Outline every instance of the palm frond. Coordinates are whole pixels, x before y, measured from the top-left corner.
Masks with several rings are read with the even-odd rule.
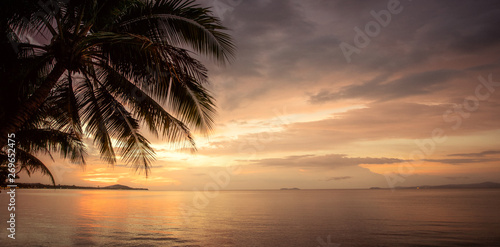
[[[155,159],[155,154],[148,141],[139,133],[139,123],[125,108],[105,87],[100,80],[100,77],[93,75],[92,78],[95,84],[93,89],[89,91],[90,83],[85,83],[87,91],[75,95],[82,101],[84,122],[90,132],[94,128],[99,129],[99,132],[105,133],[108,140],[105,140],[107,146],[100,146],[107,148],[111,151],[108,158],[115,158],[114,147],[111,138],[115,140],[116,146],[125,162],[138,170],[139,167],[143,167],[147,177],[151,166],[151,162]],[[95,141],[99,145],[103,145],[102,137],[94,134]],[[97,118],[102,121],[96,122]],[[93,100],[85,100],[89,98]]]
[[[61,157],[69,159],[72,163],[83,165],[85,164],[85,158],[86,153],[84,144],[79,137],[73,134],[49,128],[38,128],[34,129],[25,129],[21,130],[16,133],[17,146],[25,151],[33,154],[37,153],[50,154],[53,152],[59,152]]]
[[[22,149],[17,149],[17,155],[16,153],[17,162],[19,165],[19,171],[26,171],[29,176],[33,173],[35,172],[39,172],[43,175],[49,176],[50,180],[55,187],[55,180],[52,174],[45,164],[40,160],[29,152],[26,151]]]
[[[111,138],[105,124],[106,119],[104,117],[102,112],[103,108],[99,103],[96,97],[93,85],[91,79],[87,77],[83,81],[76,89],[77,100],[81,108],[81,117],[86,126],[84,131],[94,137],[94,144],[98,146],[101,156],[101,158],[111,164],[115,164],[116,160],[115,153],[113,147]]]
[[[218,18],[213,16],[210,9],[201,7],[193,1],[165,0],[148,1],[143,5],[139,5],[135,8],[131,8],[128,14],[123,16],[119,21],[120,25],[118,26],[116,31],[124,31],[148,36],[155,41],[161,41],[167,44],[175,46],[182,46],[187,44],[197,52],[206,55],[223,64],[232,59],[234,52],[234,45],[230,36],[225,32],[227,29],[223,26]]]
[[[128,104],[129,104],[134,116],[143,121],[152,133],[156,134],[160,134],[168,141],[174,144],[180,142],[182,147],[186,147],[182,143],[186,142],[193,147],[196,145],[188,127],[184,125],[184,123],[171,115],[158,103],[144,91],[122,75],[109,66],[103,66],[103,73],[105,73],[105,80],[103,80],[103,84],[109,92],[115,95]]]
[[[80,112],[82,107],[78,103],[75,95],[75,91],[73,87],[73,78],[69,75],[59,83],[45,103],[43,109],[46,115],[50,116],[54,120],[50,123],[58,129],[62,129],[66,131],[74,133],[78,136],[83,136],[83,129],[81,125]]]
[[[207,81],[206,68],[200,63],[191,57],[185,50],[167,45],[154,43],[146,37],[126,34],[103,33],[88,38],[90,42],[107,44],[103,49],[107,57],[98,59],[104,60],[99,64],[102,68],[108,66],[105,62],[109,60],[113,69],[127,79],[132,79],[142,91],[149,95],[153,96],[155,100],[170,107],[179,116],[180,120],[203,132],[211,130],[213,125],[213,117],[215,113],[214,101],[210,94],[203,86]]]
[[[101,154],[101,158],[111,164],[116,164],[115,148],[123,160],[137,170],[145,170],[147,176],[155,155],[148,140],[140,132],[140,124],[144,123],[152,133],[165,139],[174,145],[195,146],[191,130],[207,133],[213,128],[215,109],[214,99],[206,87],[208,83],[207,68],[193,56],[193,51],[223,64],[231,60],[234,53],[234,44],[226,29],[208,8],[201,7],[192,0],[58,0],[45,2],[26,0],[3,0],[0,4],[0,30],[3,34],[0,49],[6,55],[0,61],[3,65],[1,75],[7,80],[1,86],[2,102],[14,102],[13,107],[0,108],[1,112],[23,110],[11,121],[0,121],[1,129],[11,131],[15,128],[24,141],[19,145],[26,153],[33,156],[39,153],[51,154],[56,152],[76,163],[84,163],[85,146],[82,141],[84,134],[92,137]],[[22,40],[27,34],[45,37],[42,45]],[[26,160],[41,167],[37,160],[26,156]],[[12,42],[19,44],[12,48]],[[35,170],[25,169],[28,173]],[[10,95],[4,92],[15,92]]]
[[[151,162],[155,159],[154,154],[155,156],[154,150],[150,147],[149,143],[139,132],[139,124],[137,120],[133,118],[129,112],[103,87],[99,87],[96,94],[96,97],[98,101],[103,108],[102,112],[106,122],[106,126],[111,136],[117,140],[117,145],[125,162],[132,165],[133,167],[137,167],[139,162],[141,163],[147,175],[149,172]]]

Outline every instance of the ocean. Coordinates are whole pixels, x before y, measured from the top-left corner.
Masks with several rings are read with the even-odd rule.
[[[317,247],[380,246],[500,246],[500,189],[397,190],[393,192],[389,190],[312,190],[222,191],[206,195],[189,191],[135,191],[91,190],[18,190],[16,194],[16,239],[8,238],[8,198],[5,190],[0,195],[1,231],[0,246],[207,246],[308,246]]]

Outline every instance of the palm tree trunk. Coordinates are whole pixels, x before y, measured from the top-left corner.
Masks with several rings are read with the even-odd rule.
[[[20,129],[20,128],[41,106],[45,100],[49,95],[52,89],[66,70],[64,66],[60,63],[56,63],[56,64],[45,80],[35,92],[28,100],[21,104],[17,111],[15,113],[5,117],[4,121],[0,127],[0,148],[3,148],[7,143],[7,135],[10,133],[14,133]]]

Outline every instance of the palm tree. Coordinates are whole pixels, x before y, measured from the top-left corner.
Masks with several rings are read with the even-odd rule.
[[[29,0],[3,0],[0,7],[2,16],[0,26],[3,36],[19,42],[16,59],[37,64],[22,76],[2,82],[2,99],[20,102],[4,109],[0,125],[0,144],[5,145],[8,133],[20,131],[45,102],[50,102],[50,109],[54,109],[70,119],[70,124],[65,126],[66,132],[79,138],[85,134],[92,136],[101,153],[101,158],[114,165],[118,150],[122,159],[137,169],[143,168],[147,175],[154,157],[154,151],[147,140],[139,131],[141,123],[152,133],[180,147],[195,147],[191,129],[206,132],[212,129],[215,109],[214,100],[205,87],[207,83],[207,70],[193,55],[189,49],[223,64],[231,58],[234,50],[233,43],[218,18],[212,16],[209,9],[200,7],[192,1],[172,0],[145,1],[135,0],[69,0],[47,1],[50,5],[42,5]],[[38,38],[38,42],[20,42],[28,34]],[[12,55],[4,57],[3,65],[13,59]],[[23,99],[18,95],[29,95]],[[10,73],[7,67],[4,74]]]
[[[59,151],[61,157],[69,159],[73,164],[85,165],[85,155],[86,153],[85,146],[81,138],[72,128],[71,118],[67,116],[66,112],[55,109],[52,104],[50,97],[25,124],[15,134],[15,157],[17,169],[16,174],[20,172],[25,171],[30,177],[32,172],[40,172],[49,177],[53,185],[55,185],[55,179],[51,172],[43,162],[35,156],[41,154],[45,154],[54,160],[52,154]],[[9,162],[7,148],[0,151],[0,184],[5,181],[6,177],[1,175],[7,173],[6,169]]]
[[[74,163],[83,165],[85,162],[84,158],[85,150],[81,137],[75,131],[72,124],[71,118],[63,108],[55,107],[54,96],[50,96],[20,128],[15,134],[15,157],[17,170],[15,171],[16,175],[24,170],[29,175],[34,172],[39,172],[50,177],[51,181],[55,186],[55,181],[53,175],[47,167],[37,156],[41,154],[46,154],[52,158],[52,152],[59,152],[63,158],[67,158]],[[12,109],[23,102],[28,99],[33,90],[33,85],[38,85],[45,79],[38,76],[38,66],[41,60],[35,56],[17,56],[11,44],[5,38],[0,44],[0,49],[5,59],[0,60],[1,64],[0,77],[2,80],[1,86],[3,95],[0,99],[0,113],[4,113],[7,110]],[[13,152],[8,150],[10,146],[6,145],[0,149],[0,186],[6,185],[7,176],[11,172],[7,170],[9,162],[12,158],[7,155]],[[53,90],[51,94],[56,94],[58,90]]]

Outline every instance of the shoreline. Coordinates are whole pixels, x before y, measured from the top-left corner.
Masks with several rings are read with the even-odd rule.
[[[17,189],[72,189],[93,190],[150,190],[147,188],[134,188],[122,185],[114,185],[102,187],[85,186],[67,185],[50,185],[38,183],[18,183],[17,185]],[[8,187],[1,187],[1,189],[5,189]]]

